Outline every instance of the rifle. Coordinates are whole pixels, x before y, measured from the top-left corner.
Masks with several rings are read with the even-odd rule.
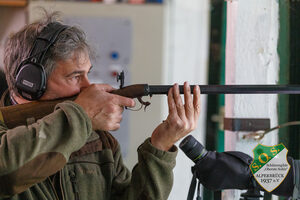
[[[0,121],[4,122],[8,128],[13,128],[17,126],[24,125],[28,124],[28,120],[37,120],[53,112],[56,104],[60,103],[66,100],[72,100],[76,97],[72,97],[70,98],[66,98],[48,101],[36,101],[24,104],[14,105],[0,108]],[[300,94],[300,85],[199,85],[202,94]],[[145,106],[145,108],[150,105],[150,102],[144,102],[142,99],[143,96],[163,95],[167,95],[169,90],[174,85],[156,85],[140,84],[130,85],[123,88],[124,80],[124,72],[121,72],[117,77],[118,82],[120,79],[120,89],[112,91],[111,93],[131,98],[137,98],[141,104]],[[183,94],[183,85],[179,85],[180,94]],[[196,85],[191,85],[191,92]]]

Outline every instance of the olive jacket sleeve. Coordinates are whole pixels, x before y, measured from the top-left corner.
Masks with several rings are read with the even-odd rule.
[[[66,101],[57,105],[54,112],[29,126],[19,126],[9,130],[4,124],[0,122],[0,197],[10,196],[24,191],[36,183],[40,182],[61,169],[67,162],[71,153],[77,150],[83,146],[89,136],[92,132],[92,125],[86,114],[80,106],[70,101]]]
[[[124,166],[121,155],[118,150],[115,156],[115,172],[116,174],[112,186],[112,200],[120,199],[137,200],[164,200],[168,199],[169,194],[171,190],[173,182],[173,169],[175,166],[175,160],[177,153],[177,147],[173,146],[171,150],[167,152],[158,149],[151,145],[150,138],[148,138],[143,144],[139,146],[138,151],[138,164],[133,168],[131,177],[126,167]]]

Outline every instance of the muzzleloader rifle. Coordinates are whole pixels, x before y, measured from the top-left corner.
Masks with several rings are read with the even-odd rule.
[[[72,100],[76,97],[70,97],[72,98],[67,98],[48,101],[36,101],[24,104],[15,105],[4,107],[0,107],[0,121],[4,122],[8,128],[13,128],[22,125],[26,125],[29,119],[37,120],[53,112],[56,105],[61,102],[68,100]],[[202,94],[300,94],[300,85],[199,85]],[[115,90],[111,92],[111,93],[131,98],[137,98],[141,104],[145,106],[145,108],[150,105],[150,102],[144,102],[142,99],[143,96],[164,95],[167,95],[169,90],[173,85],[159,85],[137,84],[131,85],[124,87],[124,72],[122,72],[117,76],[117,80],[120,81],[120,89]],[[179,85],[180,94],[183,94],[183,85]],[[195,85],[191,85],[191,90],[192,92]]]

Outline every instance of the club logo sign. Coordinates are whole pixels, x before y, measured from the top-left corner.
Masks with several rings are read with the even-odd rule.
[[[279,186],[283,181],[290,170],[290,166],[287,160],[287,153],[288,151],[283,144],[272,146],[267,146],[259,144],[253,149],[254,157],[253,161],[250,165],[250,168],[253,175],[256,180],[260,185],[264,189],[269,192],[271,192]]]

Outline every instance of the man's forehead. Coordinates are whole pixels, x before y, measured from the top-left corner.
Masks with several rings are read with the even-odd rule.
[[[63,60],[57,61],[55,71],[58,72],[65,74],[67,74],[71,73],[75,71],[89,71],[92,66],[90,61],[89,56],[85,56],[81,54],[81,55],[77,57],[71,56],[73,57],[65,60]]]

